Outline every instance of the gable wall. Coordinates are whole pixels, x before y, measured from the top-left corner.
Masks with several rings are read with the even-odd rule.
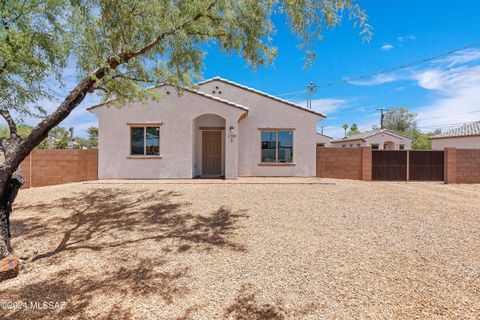
[[[385,133],[380,133],[365,139],[368,144],[368,145],[375,144],[379,144],[381,149],[385,142],[390,141],[394,143],[395,145],[395,149],[399,149],[399,147],[400,143],[405,145],[405,150],[411,150],[411,146],[412,140],[409,139],[396,136]]]
[[[170,90],[171,94],[165,96],[159,101],[151,101],[140,103],[134,103],[120,108],[113,106],[101,106],[91,110],[99,118],[99,179],[148,179],[171,178],[190,178],[194,177],[195,163],[197,159],[193,119],[204,114],[217,114],[226,119],[225,123],[227,127],[231,125],[236,126],[239,118],[245,111],[205,97],[186,91],[179,97],[172,88],[163,87],[157,90],[165,91]],[[160,151],[161,159],[130,159],[130,127],[126,124],[130,122],[143,122],[147,123],[162,122],[160,129]],[[226,146],[227,158],[231,160],[225,166],[226,174],[230,177],[236,176],[237,166],[236,157],[237,140]]]
[[[467,149],[476,148],[480,148],[480,136],[472,136],[470,137],[458,137],[450,138],[436,139],[432,139],[432,149],[437,150],[442,150],[447,147],[462,148],[469,148]]]
[[[342,148],[344,144],[345,145],[349,148],[351,143],[353,148],[357,147],[357,144],[361,144],[359,145],[364,146],[369,145],[364,142],[364,141],[359,139],[359,140],[340,141],[339,141],[332,143],[331,143],[333,147]]]
[[[316,176],[316,143],[325,143],[325,137],[316,134],[316,126],[322,117],[272,99],[220,81],[215,80],[200,86],[200,91],[220,97],[240,104],[249,108],[248,116],[240,121],[238,128],[239,154],[239,176]],[[294,128],[294,136],[293,155],[295,166],[265,166],[259,165],[261,161],[261,140],[259,128]]]

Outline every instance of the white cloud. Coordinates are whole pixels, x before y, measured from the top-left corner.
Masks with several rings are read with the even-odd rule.
[[[451,96],[436,99],[430,103],[416,110],[415,110],[418,114],[420,128],[425,131],[430,131],[438,128],[447,129],[458,126],[463,123],[480,120],[480,113],[474,113],[474,111],[480,110],[480,95],[477,88],[471,87]]]
[[[86,110],[86,108],[99,102],[100,102],[100,98],[95,95],[88,95],[80,105],[76,107],[68,117],[58,125],[67,129],[73,127],[76,136],[85,137],[87,136],[87,129],[92,126],[98,126],[98,121],[95,115]],[[46,110],[48,115],[51,113],[60,105],[61,101],[53,100],[44,100],[37,103]],[[43,119],[29,117],[25,117],[19,120],[23,123],[34,126],[38,124]],[[58,98],[63,99],[62,94]]]
[[[380,49],[384,51],[388,51],[394,48],[394,46],[390,44],[387,44],[383,45]]]
[[[324,126],[323,131],[324,134],[331,137],[335,139],[344,137],[344,130],[341,126]],[[319,124],[319,128],[316,130],[319,132],[321,132],[321,127]]]
[[[312,102],[312,109],[319,112],[326,113],[330,113],[334,112],[343,107],[347,105],[347,100],[342,99],[328,98],[324,98],[322,99],[313,99]]]
[[[480,109],[480,92],[479,88],[480,80],[480,50],[475,50],[443,59],[435,63],[433,68],[420,70],[413,74],[413,77],[421,88],[434,92],[438,95],[429,103],[415,110],[418,114],[419,122],[419,126],[428,131],[440,127],[447,129],[460,123],[475,121],[480,120],[480,113],[472,113]],[[470,62],[476,62],[473,66]],[[454,65],[458,67],[451,67]]]
[[[454,67],[458,65],[466,64],[480,60],[480,50],[478,49],[468,49],[449,56],[437,61],[436,64],[442,65],[446,65],[449,67]]]
[[[394,75],[382,74],[380,74],[365,80],[357,80],[349,81],[350,84],[358,86],[375,86],[384,84],[396,81],[401,79],[398,76]]]
[[[434,61],[428,64],[423,64],[414,68],[410,68],[399,71],[392,75],[388,74],[382,74],[365,80],[349,82],[358,86],[374,86],[401,80],[411,82],[400,88],[405,90],[413,85],[426,90],[429,101],[411,111],[418,113],[420,129],[428,131],[439,128],[447,129],[458,124],[480,120],[480,112],[472,112],[480,110],[480,49],[470,49]]]
[[[339,109],[348,105],[349,101],[344,99],[330,98],[320,98],[318,99],[312,99],[312,110],[323,113],[331,113],[336,111]],[[304,101],[300,101],[296,102],[297,104],[305,107],[307,104],[306,100],[302,100]]]
[[[416,40],[416,37],[413,35],[410,35],[406,36],[401,36],[397,37],[397,39],[400,43],[404,43],[404,42]]]
[[[444,76],[443,72],[440,70],[434,69],[430,69],[432,70],[428,70],[420,72],[419,73],[414,75],[414,79],[418,81],[418,85],[423,88],[429,90],[439,90],[442,86],[444,82],[441,78]]]

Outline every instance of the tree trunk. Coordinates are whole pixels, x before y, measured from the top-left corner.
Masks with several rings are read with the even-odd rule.
[[[100,67],[82,80],[72,89],[65,99],[55,111],[41,121],[26,138],[20,139],[16,137],[6,146],[0,143],[5,155],[5,161],[0,167],[0,259],[5,256],[11,254],[9,223],[9,218],[12,210],[12,206],[19,189],[24,182],[23,178],[15,172],[20,164],[41,141],[47,138],[49,131],[55,127],[69,115],[84,99],[87,94],[94,92],[97,81],[103,78],[110,72],[114,70],[120,65],[127,63],[134,58],[141,56],[149,51],[167,37],[174,34],[191,23],[205,16],[206,12],[202,11],[191,19],[176,27],[159,35],[153,40],[141,48],[131,51],[125,51],[110,57],[105,62],[105,66]],[[208,7],[206,11],[210,11],[214,6],[216,2],[214,0]]]
[[[0,199],[0,259],[12,254],[13,252],[10,242],[11,235],[10,230],[10,215],[12,211],[12,206],[20,188],[24,184],[24,179],[18,173],[14,173],[11,177],[8,178],[7,183],[3,184],[2,183],[4,190],[0,190],[0,194],[3,196]]]

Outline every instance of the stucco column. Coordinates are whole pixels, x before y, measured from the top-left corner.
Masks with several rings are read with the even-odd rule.
[[[370,147],[361,147],[361,152],[362,172],[362,180],[367,181],[371,181],[372,179],[372,151]]]
[[[444,183],[447,184],[452,183],[456,183],[456,161],[457,163],[456,154],[456,148],[445,148],[444,151]]]
[[[236,119],[226,119],[225,134],[225,179],[237,179],[238,175],[238,128],[238,123]],[[230,128],[234,128],[231,130]]]

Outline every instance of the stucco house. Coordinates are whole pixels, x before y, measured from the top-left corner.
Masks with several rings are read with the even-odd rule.
[[[471,123],[465,124],[460,127],[441,133],[441,134],[430,137],[432,144],[432,149],[441,150],[447,147],[462,148],[468,149],[475,148],[480,148],[480,121]]]
[[[331,146],[334,147],[353,148],[365,146],[369,146],[373,149],[388,150],[411,150],[411,146],[413,139],[409,137],[387,129],[381,129],[360,133],[343,138],[330,141]]]
[[[153,88],[164,95],[161,100],[130,104],[118,107],[106,103],[87,108],[99,118],[99,179],[148,179],[171,178],[222,177],[233,180],[239,176],[315,176],[316,152],[316,145],[328,143],[329,138],[316,133],[317,123],[327,116],[320,113],[268,94],[218,77],[198,83],[198,89],[185,88],[179,95],[172,86],[165,85]]]

